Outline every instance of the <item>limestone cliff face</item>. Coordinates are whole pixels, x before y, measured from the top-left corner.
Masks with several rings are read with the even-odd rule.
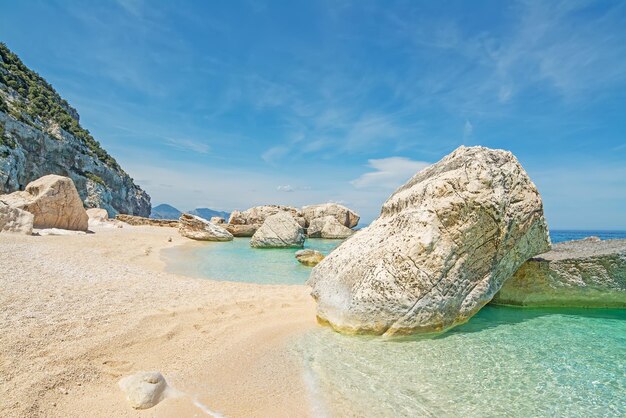
[[[149,216],[151,209],[150,198],[86,130],[80,126],[78,113],[42,78],[23,64],[4,44],[0,44],[0,195],[23,189],[28,183],[47,174],[54,174],[71,177],[86,208],[100,207],[106,209],[111,217],[119,213],[143,216]]]

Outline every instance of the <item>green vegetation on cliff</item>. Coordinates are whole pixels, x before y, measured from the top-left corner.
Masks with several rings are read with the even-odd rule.
[[[26,67],[15,53],[10,51],[4,43],[0,43],[0,82],[14,91],[19,95],[19,99],[11,101],[10,105],[5,102],[5,98],[0,94],[0,111],[8,113],[16,119],[40,129],[42,127],[33,125],[33,121],[39,120],[44,123],[56,123],[63,129],[81,140],[100,161],[121,172],[122,170],[114,158],[109,155],[91,135],[88,131],[80,126],[77,113],[54,89],[50,84],[35,72]],[[2,89],[9,90],[4,87],[0,85]]]

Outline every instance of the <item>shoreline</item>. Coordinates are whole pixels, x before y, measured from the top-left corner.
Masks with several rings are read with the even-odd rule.
[[[314,304],[305,285],[269,285],[218,281],[190,277],[166,272],[161,250],[189,242],[171,228],[123,226],[124,228],[92,228],[95,234],[47,237],[0,235],[0,251],[11,255],[0,259],[1,278],[0,349],[3,354],[0,366],[2,380],[0,413],[12,416],[206,416],[197,403],[224,416],[307,416],[311,410],[300,363],[286,345],[290,339],[316,326]],[[143,370],[160,370],[172,387],[187,395],[165,400],[151,409],[139,412],[131,408],[117,384],[119,378]]]

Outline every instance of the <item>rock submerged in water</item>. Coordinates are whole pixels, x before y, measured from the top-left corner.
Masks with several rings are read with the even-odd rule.
[[[511,279],[506,281],[491,302],[495,304],[541,307],[626,308],[626,240],[609,240],[603,241],[595,237],[555,244],[551,251],[544,253],[525,262]]]
[[[312,267],[316,265],[326,257],[322,253],[316,250],[308,249],[303,249],[305,250],[300,250],[295,253],[295,257],[297,261],[304,265]]]
[[[205,241],[229,241],[233,240],[233,235],[220,226],[197,216],[184,213],[179,217],[179,233],[183,236],[191,239]]]
[[[481,147],[461,147],[437,163],[421,171],[395,192],[384,204],[380,216],[368,227],[351,237],[314,268],[308,281],[317,304],[318,319],[339,331],[350,333],[396,334],[418,332],[438,332],[466,321],[490,300],[508,278],[530,257],[549,250],[550,246],[541,198],[535,186],[514,156],[509,152]]]
[[[348,228],[352,228],[358,225],[360,218],[357,213],[344,206],[334,203],[326,203],[322,204],[304,206],[301,211],[302,215],[306,221],[306,225],[309,226],[314,219],[332,216],[342,225]]]
[[[311,221],[307,230],[308,237],[313,238],[338,239],[345,239],[353,235],[355,231],[343,225],[337,221],[336,217],[332,216],[328,216],[320,218],[316,218]]]
[[[257,224],[249,225],[238,225],[230,224],[227,223],[219,225],[225,229],[235,237],[252,237],[255,233],[260,227],[261,225]]]
[[[29,235],[32,235],[33,231],[34,215],[24,210],[10,206],[0,200],[0,232],[5,232]]]
[[[13,207],[27,211],[34,215],[33,227],[45,229],[52,228],[82,231],[86,231],[88,227],[88,216],[84,208],[83,203],[72,180],[68,177],[53,175],[46,175],[28,184],[24,191],[19,191],[6,195],[0,196],[0,200]]]
[[[139,372],[133,375],[128,376],[120,380],[118,384],[121,390],[125,392],[127,400],[134,409],[147,409],[153,407],[165,398],[168,385],[161,373],[156,371],[151,372]]]
[[[304,229],[295,221],[291,214],[282,211],[268,217],[260,228],[254,234],[250,242],[250,246],[258,248],[288,248],[293,247],[300,248],[303,246],[305,239]]]

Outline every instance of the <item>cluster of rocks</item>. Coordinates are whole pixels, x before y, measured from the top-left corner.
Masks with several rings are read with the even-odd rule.
[[[122,222],[109,219],[107,210],[102,208],[91,208],[86,210],[72,179],[68,177],[53,175],[46,175],[28,184],[24,190],[0,196],[0,232],[9,232],[30,235],[34,233],[38,235],[66,235],[85,234],[89,227],[123,227]]]
[[[541,198],[535,186],[511,152],[480,147],[461,147],[437,163],[419,172],[385,202],[380,215],[372,224],[347,240],[314,268],[308,281],[317,304],[317,319],[341,332],[391,335],[418,332],[438,332],[465,322],[493,299],[498,303],[543,306],[626,306],[626,255],[623,243],[592,242],[556,245],[552,252]],[[579,255],[568,254],[573,246],[579,248]]]
[[[253,207],[244,211],[233,211],[228,221],[220,217],[213,217],[208,221],[196,216],[184,213],[176,223],[182,235],[192,239],[211,241],[225,241],[230,240],[234,237],[251,237],[250,246],[257,248],[302,248],[306,238],[346,239],[356,232],[352,228],[358,225],[359,215],[344,206],[334,203],[318,204],[298,209],[294,207],[278,205],[266,205]],[[168,221],[151,219],[144,221],[148,224]],[[117,218],[127,220],[127,216]]]
[[[159,219],[154,219],[145,217],[129,215],[125,214],[117,214],[115,218],[118,220],[133,226],[147,226],[170,227],[178,228],[179,222],[175,220]]]

